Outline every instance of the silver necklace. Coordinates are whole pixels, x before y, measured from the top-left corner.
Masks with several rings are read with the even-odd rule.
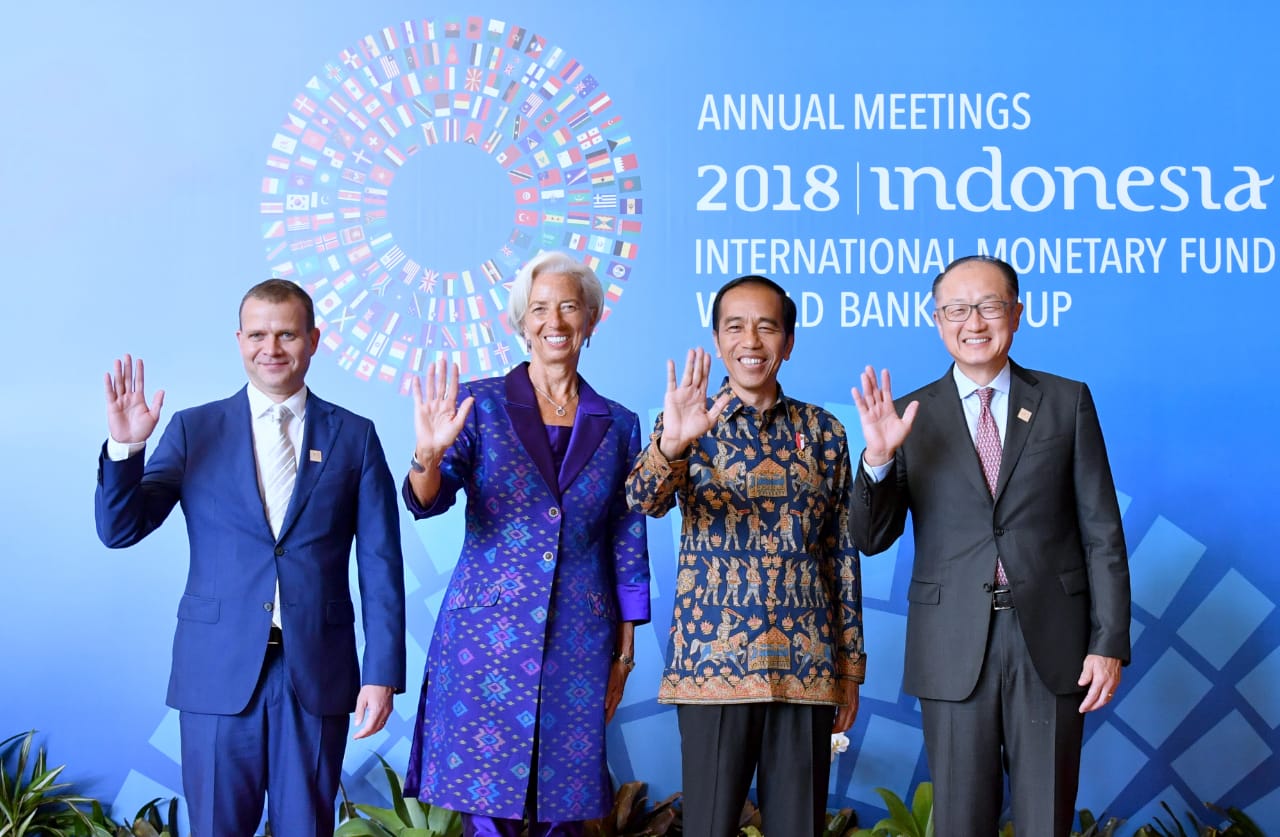
[[[531,381],[531,383],[536,391],[552,405],[555,407],[555,412],[558,417],[563,417],[567,415],[567,408],[577,397],[577,392],[572,393],[564,404],[559,404],[544,391]]]

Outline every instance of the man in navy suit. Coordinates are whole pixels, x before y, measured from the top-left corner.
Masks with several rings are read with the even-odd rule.
[[[1003,772],[1008,771],[1017,832],[1042,837],[1066,837],[1075,814],[1084,714],[1109,705],[1130,655],[1130,591],[1126,549],[1112,476],[1096,410],[1086,384],[1018,366],[1008,356],[1022,314],[1016,271],[1007,263],[985,255],[956,259],[934,282],[935,322],[954,365],[940,378],[894,403],[886,370],[878,383],[870,366],[853,392],[866,442],[849,517],[853,542],[868,555],[883,551],[900,536],[910,511],[915,551],[909,590],[904,690],[920,699],[925,740],[933,782],[937,833],[949,837],[985,837],[995,834],[1002,806]]]
[[[180,711],[183,779],[193,834],[199,837],[244,837],[255,833],[266,797],[275,835],[330,835],[350,713],[355,710],[358,739],[381,730],[405,681],[403,569],[395,488],[372,422],[309,394],[303,380],[319,341],[311,297],[290,281],[271,279],[250,289],[241,302],[238,341],[249,383],[233,396],[176,413],[144,468],[141,452],[158,424],[164,393],[145,399],[143,362],[126,355],[105,378],[109,439],[100,456],[96,500],[97,531],[104,544],[114,548],[132,545],[160,526],[176,503],[183,506],[190,546],[189,574],[179,606],[167,703]],[[354,539],[365,641],[363,663],[358,662],[348,567]]]

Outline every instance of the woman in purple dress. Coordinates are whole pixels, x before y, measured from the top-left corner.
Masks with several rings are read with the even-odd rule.
[[[465,539],[438,618],[428,656],[405,793],[464,814],[465,835],[516,837],[526,817],[531,837],[574,837],[582,832],[582,821],[606,815],[613,801],[605,753],[605,727],[619,703],[634,657],[634,625],[650,619],[648,560],[643,518],[627,509],[623,483],[640,448],[639,422],[634,413],[596,393],[577,373],[579,357],[603,311],[603,289],[593,271],[562,253],[545,253],[528,263],[513,281],[508,308],[510,324],[525,339],[531,359],[506,375],[459,385],[457,368],[439,360],[414,387],[416,447],[403,499],[417,519],[445,513],[461,490],[465,496]]]

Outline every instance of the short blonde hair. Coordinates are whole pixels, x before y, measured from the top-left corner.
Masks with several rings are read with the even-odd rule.
[[[507,309],[508,318],[512,327],[520,337],[524,337],[524,320],[534,279],[542,273],[568,276],[577,283],[584,303],[590,312],[589,335],[602,317],[604,294],[602,284],[592,269],[563,252],[548,251],[539,254],[524,265],[517,274],[512,284]]]

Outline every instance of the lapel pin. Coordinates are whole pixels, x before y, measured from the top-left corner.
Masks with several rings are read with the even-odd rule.
[[[1024,407],[1020,409],[1017,415],[1018,419],[1025,423],[1030,421],[1032,415],[1031,411]]]
[[[322,453],[320,450],[312,449],[309,452],[309,461],[318,463],[322,461]]]
[[[806,445],[806,438],[804,434],[800,432],[796,432],[795,436],[796,446],[798,450],[803,450]]]

